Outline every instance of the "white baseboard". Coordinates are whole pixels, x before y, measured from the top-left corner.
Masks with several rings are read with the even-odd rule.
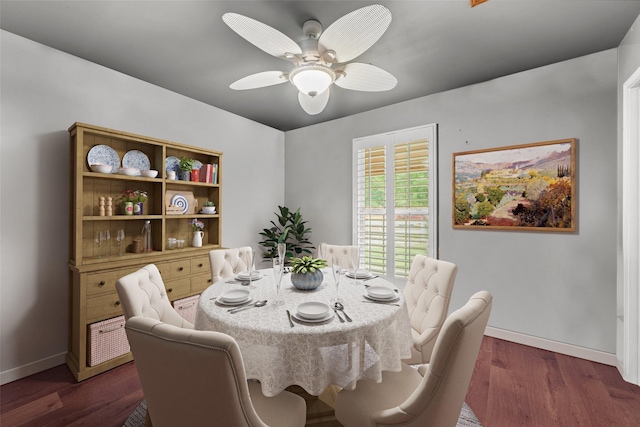
[[[26,377],[39,372],[55,367],[65,363],[66,352],[58,354],[15,368],[0,372],[0,386]]]
[[[485,335],[496,338],[562,354],[616,367],[618,366],[618,361],[615,354],[603,352],[601,351],[537,337],[497,328],[486,326]]]

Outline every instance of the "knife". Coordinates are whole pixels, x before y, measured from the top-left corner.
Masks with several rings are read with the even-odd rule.
[[[396,303],[381,302],[375,301],[364,300],[361,302],[377,304],[387,305],[391,305],[400,306],[400,304]]]
[[[293,328],[295,326],[293,322],[292,323],[291,314],[289,310],[286,310],[286,311],[290,325]]]

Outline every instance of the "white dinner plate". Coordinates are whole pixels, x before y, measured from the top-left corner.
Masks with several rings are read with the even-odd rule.
[[[248,271],[243,271],[236,276],[236,280],[240,280],[244,281],[249,280],[249,275]],[[257,271],[253,271],[251,275],[251,280],[256,280],[260,278],[261,276],[259,272]]]
[[[394,299],[398,295],[391,288],[380,286],[371,286],[366,289],[367,295],[375,299],[386,300]]]
[[[250,294],[249,290],[245,289],[233,289],[222,294],[219,298],[222,302],[227,303],[235,303],[244,301],[248,300]]]
[[[297,315],[302,318],[306,320],[315,320],[325,318],[331,310],[327,304],[320,302],[306,302],[297,306],[296,311]]]
[[[317,319],[311,319],[305,318],[301,316],[296,312],[291,313],[292,317],[298,321],[305,323],[321,323],[329,320],[333,318],[335,314],[333,310],[330,310],[324,317]]]
[[[220,300],[220,298],[218,298],[215,302],[216,304],[224,307],[228,307],[241,306],[247,305],[253,302],[253,298],[249,298],[246,300],[241,301],[232,303],[228,303]]]
[[[356,270],[355,275],[354,275],[352,270],[347,270],[345,274],[347,276],[351,278],[361,279],[365,279],[374,277],[374,275],[367,270],[365,269],[360,269]]]
[[[363,293],[364,298],[372,301],[388,303],[395,302],[399,301],[399,296],[397,296],[391,299],[381,299],[372,297],[365,293],[364,295]]]

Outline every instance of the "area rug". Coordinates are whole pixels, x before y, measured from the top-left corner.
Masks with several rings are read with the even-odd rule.
[[[146,414],[146,403],[144,399],[142,401],[125,422],[123,427],[144,427]],[[482,427],[482,426],[478,419],[466,402],[463,405],[460,416],[457,423],[457,427]]]

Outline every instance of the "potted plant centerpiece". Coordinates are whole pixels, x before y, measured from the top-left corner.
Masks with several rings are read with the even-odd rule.
[[[312,290],[318,288],[321,284],[323,280],[323,274],[321,269],[327,266],[326,260],[314,258],[311,256],[304,256],[300,258],[292,258],[292,271],[291,282],[297,289],[304,290]]]
[[[190,181],[190,178],[191,172],[195,164],[195,160],[184,157],[181,157],[179,163],[179,167],[181,171],[180,176],[180,180],[186,181]]]

